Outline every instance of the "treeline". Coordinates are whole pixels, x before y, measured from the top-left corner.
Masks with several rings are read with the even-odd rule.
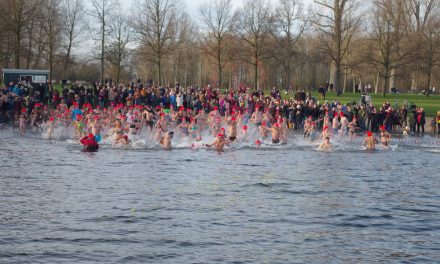
[[[185,86],[210,84],[216,87],[236,87],[246,85],[255,89],[277,87],[283,89],[311,90],[325,85],[333,88],[338,92],[353,91],[361,87],[368,87],[376,93],[386,93],[395,87],[401,91],[419,91],[437,86],[440,79],[440,31],[439,0],[316,0],[308,6],[298,0],[244,0],[242,7],[234,8],[231,0],[205,0],[198,9],[196,18],[184,13],[185,7],[180,0],[135,0],[130,10],[123,10],[118,0],[1,0],[0,5],[0,61],[2,68],[46,68],[50,70],[50,79],[63,79],[92,81],[110,79],[117,83],[135,79],[150,80],[159,85],[174,85],[175,81]]]

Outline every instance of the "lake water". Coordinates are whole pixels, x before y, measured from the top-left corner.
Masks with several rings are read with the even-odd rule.
[[[360,148],[361,140],[336,142],[336,150],[332,152],[318,152],[315,146],[293,135],[286,146],[265,146],[259,149],[246,146],[232,146],[222,153],[203,149],[196,150],[181,148],[165,151],[155,147],[132,149],[113,149],[109,146],[103,146],[98,153],[83,153],[80,146],[62,140],[54,141],[44,140],[34,136],[18,137],[5,130],[0,130],[0,155],[2,163],[0,174],[0,263],[440,263],[440,146],[437,139],[428,137],[396,140],[392,150],[367,152]]]

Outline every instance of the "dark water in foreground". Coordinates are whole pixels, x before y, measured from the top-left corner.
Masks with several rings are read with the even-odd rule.
[[[0,156],[2,163],[0,174],[0,263],[290,263],[440,263],[440,171],[438,146],[402,144],[393,151],[378,151],[370,153],[354,148],[327,153],[319,152],[308,146],[296,146],[293,139],[289,146],[260,149],[233,148],[220,155],[213,151],[182,149],[167,151],[156,149],[127,150],[104,148],[98,153],[82,153],[76,145],[29,138],[13,139],[10,134],[0,131]]]

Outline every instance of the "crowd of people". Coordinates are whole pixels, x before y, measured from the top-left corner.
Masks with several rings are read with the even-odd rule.
[[[375,148],[376,141],[388,148],[392,134],[400,133],[404,135],[425,133],[426,118],[424,109],[413,104],[408,106],[394,107],[388,102],[376,108],[371,102],[362,101],[342,104],[337,101],[319,101],[310,94],[303,91],[297,92],[289,99],[283,99],[279,90],[275,89],[266,94],[262,91],[253,91],[244,86],[225,91],[208,86],[204,87],[193,86],[185,88],[176,83],[175,87],[164,87],[154,86],[151,82],[143,83],[139,80],[128,85],[113,85],[110,80],[104,85],[83,86],[75,85],[69,89],[65,87],[60,93],[49,85],[46,92],[40,86],[36,88],[19,83],[0,87],[0,122],[12,125],[20,134],[24,134],[26,130],[43,131],[47,138],[54,138],[56,129],[62,130],[65,136],[72,136],[84,145],[86,149],[97,151],[95,144],[109,139],[113,146],[127,146],[134,137],[146,136],[157,141],[163,148],[171,148],[173,137],[186,138],[196,146],[212,147],[221,151],[224,146],[237,141],[253,142],[257,147],[266,142],[273,144],[287,144],[287,134],[290,130],[299,132],[304,137],[311,140],[322,140],[321,149],[331,149],[330,138],[337,136],[353,139],[360,135],[366,135],[364,143],[367,149]],[[432,134],[437,135],[440,128],[440,110],[430,123]],[[205,143],[205,139],[214,138],[213,142]],[[380,135],[380,140],[375,139],[375,134]]]

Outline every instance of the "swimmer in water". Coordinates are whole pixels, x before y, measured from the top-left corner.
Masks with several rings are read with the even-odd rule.
[[[364,146],[365,146],[367,150],[374,150],[375,148],[376,143],[376,139],[371,131],[367,131],[367,136],[364,141]]]
[[[228,127],[229,141],[235,141],[237,136],[237,122],[236,117],[232,116],[229,120],[227,120]]]
[[[19,130],[21,135],[24,135],[26,127],[26,118],[25,114],[21,114],[19,120]]]
[[[240,136],[241,141],[244,142],[248,142],[248,126],[246,125],[245,124],[242,128]]]
[[[268,129],[269,130],[272,132],[272,142],[273,144],[277,144],[280,143],[281,127],[282,126],[278,123],[275,123],[272,128]]]
[[[210,147],[214,146],[217,151],[223,151],[225,145],[228,145],[228,143],[225,139],[223,134],[221,133],[219,133],[216,138],[214,142],[211,144],[206,144],[206,147],[210,148]]]
[[[80,141],[84,148],[84,151],[87,152],[94,152],[98,151],[99,147],[99,146],[95,139],[94,135],[90,133],[87,137],[83,137]]]
[[[91,129],[91,132],[94,136],[95,134],[96,141],[99,142],[101,141],[101,134],[102,126],[100,122],[99,121],[99,116],[95,116],[93,122],[89,124],[89,128]]]
[[[261,126],[262,122],[262,119],[263,117],[259,107],[256,107],[254,112],[251,117],[251,121],[258,127]]]
[[[385,130],[385,127],[386,126],[382,125],[380,127],[380,139],[381,143],[384,148],[389,148],[389,144],[391,140],[391,136],[390,133]]]
[[[347,126],[349,134],[350,140],[352,140],[356,139],[356,131],[359,130],[359,127],[357,127],[357,119],[354,117],[352,121],[348,123],[348,126]]]
[[[47,134],[48,139],[52,139],[53,137],[55,126],[55,121],[54,117],[50,117],[49,120]]]
[[[163,137],[160,140],[160,144],[164,149],[168,149],[168,150],[172,148],[171,143],[171,141],[173,137],[174,132],[170,131],[165,133],[164,133]]]
[[[320,150],[330,150],[332,148],[332,144],[330,143],[330,139],[327,135],[327,138],[326,136],[323,143],[321,143],[321,145],[317,148]]]
[[[255,143],[257,147],[260,147],[262,143],[260,140],[256,140]]]
[[[260,135],[262,139],[266,139],[268,137],[268,133],[269,129],[266,126],[266,122],[263,121],[259,127],[258,127],[260,134]]]

